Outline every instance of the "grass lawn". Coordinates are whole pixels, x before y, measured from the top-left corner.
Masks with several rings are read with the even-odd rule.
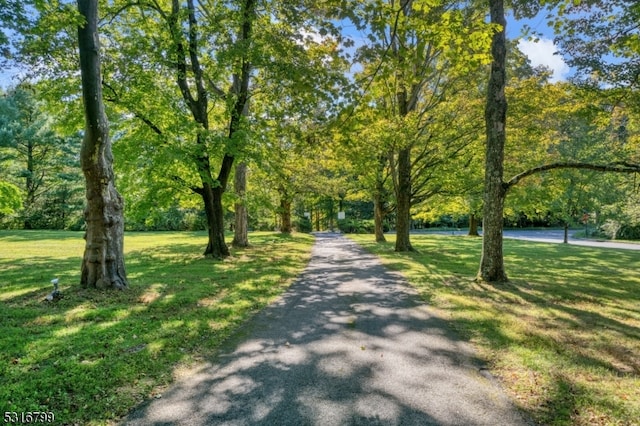
[[[250,233],[251,249],[232,250],[232,257],[224,261],[207,260],[201,255],[206,245],[206,234],[199,233],[127,233],[125,238],[126,264],[131,289],[120,292],[104,292],[81,289],[78,284],[84,243],[82,233],[47,231],[0,231],[0,408],[2,412],[52,412],[55,416],[55,424],[101,425],[120,417],[143,399],[157,397],[181,370],[214,353],[215,349],[249,317],[280,294],[303,268],[309,259],[313,236],[299,234],[288,236],[272,233]],[[44,302],[44,297],[53,289],[50,280],[59,277],[64,298],[56,302]]]
[[[412,242],[418,253],[403,254],[393,253],[393,243],[375,244],[371,235],[359,235],[352,238],[380,256],[388,267],[402,272],[427,302],[445,317],[450,318],[455,327],[475,344],[480,353],[520,406],[542,424],[555,425],[640,425],[640,251],[615,250],[511,240],[505,240],[505,263],[511,283],[497,285],[474,282],[481,250],[481,238],[428,235],[412,235]]]

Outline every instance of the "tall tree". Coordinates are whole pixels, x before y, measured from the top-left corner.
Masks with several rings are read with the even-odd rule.
[[[504,29],[506,25],[504,4],[504,0],[489,0],[491,22],[498,24],[501,29],[495,33],[492,43],[492,64],[487,95],[487,101],[485,114],[487,138],[485,165],[484,214],[483,221],[483,248],[478,279],[491,282],[501,282],[507,280],[504,264],[502,239],[504,206],[505,197],[508,190],[524,179],[546,171],[561,169],[574,169],[591,170],[603,172],[634,173],[640,170],[640,165],[625,160],[606,163],[577,160],[553,162],[532,167],[505,181],[503,177],[504,173],[504,154],[506,135],[507,104],[505,91],[506,87],[506,41]]]
[[[225,238],[223,197],[233,172],[236,153],[242,150],[247,138],[245,126],[251,87],[253,46],[253,30],[257,6],[255,0],[243,0],[227,4],[173,0],[169,2],[115,2],[110,9],[113,24],[108,30],[112,45],[110,71],[105,77],[111,99],[119,108],[150,128],[159,140],[159,146],[151,147],[156,157],[159,151],[172,151],[173,158],[167,158],[170,163],[190,163],[196,177],[187,176],[184,167],[174,175],[171,165],[163,173],[168,180],[182,183],[201,198],[207,220],[208,240],[204,253],[206,257],[223,258],[230,254]],[[149,98],[149,90],[156,92],[156,99]],[[171,79],[174,83],[173,89],[165,86]],[[130,84],[132,80],[139,83],[137,87]]]
[[[395,126],[393,148],[389,151],[396,205],[396,251],[412,251],[410,236],[412,206],[429,198],[434,192],[431,178],[435,170],[457,154],[465,143],[458,135],[444,134],[445,123],[450,124],[449,129],[457,127],[446,113],[445,100],[461,87],[460,83],[471,71],[488,60],[489,33],[480,13],[470,5],[452,1],[390,0],[376,7],[366,6],[362,9],[370,31],[371,44],[360,49],[360,57],[365,64],[362,80],[366,82],[366,90],[376,86],[381,97],[372,96],[367,105],[381,111],[382,119],[388,120],[390,126]]]
[[[177,82],[183,97],[195,120],[202,128],[197,135],[197,143],[199,150],[195,157],[196,165],[201,181],[201,187],[196,190],[203,198],[208,221],[209,241],[204,255],[218,258],[229,256],[229,250],[225,242],[224,231],[224,212],[222,202],[222,197],[231,174],[234,160],[233,152],[225,152],[217,177],[213,178],[209,155],[206,149],[206,133],[209,129],[209,102],[206,76],[200,62],[200,36],[195,6],[192,0],[187,1],[186,9],[182,8],[177,0],[173,0],[171,11],[167,19],[173,42],[173,51],[175,55]],[[238,36],[238,48],[246,53],[240,55],[238,68],[234,72],[231,93],[231,104],[228,125],[228,137],[231,142],[239,139],[242,129],[242,119],[246,114],[249,98],[249,88],[252,68],[249,57],[249,46],[251,42],[256,5],[255,0],[244,0],[241,5],[241,18]],[[186,25],[188,29],[185,41],[183,29]]]
[[[23,209],[23,225],[25,229],[32,229],[31,213],[37,200],[45,188],[45,180],[49,179],[48,173],[55,151],[56,138],[47,123],[47,119],[40,111],[34,96],[33,90],[25,86],[18,86],[0,100],[0,146],[7,155],[1,157],[14,158],[15,163],[20,163],[16,171],[22,181],[22,187],[25,195]]]
[[[102,289],[125,289],[128,285],[125,268],[123,248],[124,233],[123,200],[115,188],[109,126],[103,104],[99,38],[98,33],[98,0],[78,0],[78,11],[85,21],[78,28],[78,39],[85,122],[85,132],[80,155],[82,169],[85,177],[87,206],[85,211],[86,229],[85,237],[86,242],[81,271],[81,286]]]
[[[491,282],[507,281],[507,277],[504,267],[502,238],[504,202],[506,191],[503,185],[504,163],[504,150],[506,135],[507,101],[505,92],[506,84],[506,20],[503,0],[489,0],[491,23],[499,26],[493,36],[491,45],[492,59],[487,95],[485,114],[486,126],[485,171],[483,220],[483,241],[482,254],[478,278]]]

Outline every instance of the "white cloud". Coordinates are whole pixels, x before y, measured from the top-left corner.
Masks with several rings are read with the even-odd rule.
[[[530,60],[533,66],[543,65],[552,70],[551,82],[563,81],[569,73],[570,69],[559,54],[553,54],[558,50],[551,39],[542,38],[537,41],[521,40],[518,43],[518,47]]]

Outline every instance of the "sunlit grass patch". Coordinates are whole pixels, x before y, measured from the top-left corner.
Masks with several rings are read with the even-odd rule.
[[[431,305],[451,320],[454,327],[473,342],[518,403],[540,423],[554,425],[633,425],[640,419],[640,269],[640,252],[510,240],[505,240],[505,263],[511,282],[498,285],[475,282],[482,242],[477,238],[428,235],[414,235],[411,242],[419,252],[403,254],[393,252],[393,243],[375,244],[371,236],[353,236],[370,251],[378,254],[389,267],[401,271]]]
[[[82,233],[64,232],[18,232],[0,231],[0,304],[2,327],[0,338],[0,401],[4,411],[49,411],[55,413],[58,424],[106,424],[123,415],[137,403],[152,396],[173,380],[175,373],[212,354],[220,344],[250,316],[270,302],[288,286],[308,262],[313,237],[301,234],[287,236],[271,233],[250,234],[251,248],[232,251],[232,256],[224,261],[212,261],[202,257],[207,238],[205,233],[128,233],[125,238],[126,265],[131,288],[121,292],[105,292],[81,289],[79,285],[80,265],[84,244]],[[53,289],[50,280],[59,277],[64,298],[54,303],[44,302],[44,297]]]

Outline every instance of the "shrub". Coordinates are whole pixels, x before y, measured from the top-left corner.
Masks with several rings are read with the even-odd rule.
[[[306,217],[302,216],[300,216],[295,218],[294,222],[294,226],[295,228],[298,232],[309,233],[312,231],[312,224],[310,219]]]
[[[375,225],[374,220],[368,219],[345,219],[341,220],[338,220],[338,227],[342,232],[347,233],[373,233],[375,229]]]

